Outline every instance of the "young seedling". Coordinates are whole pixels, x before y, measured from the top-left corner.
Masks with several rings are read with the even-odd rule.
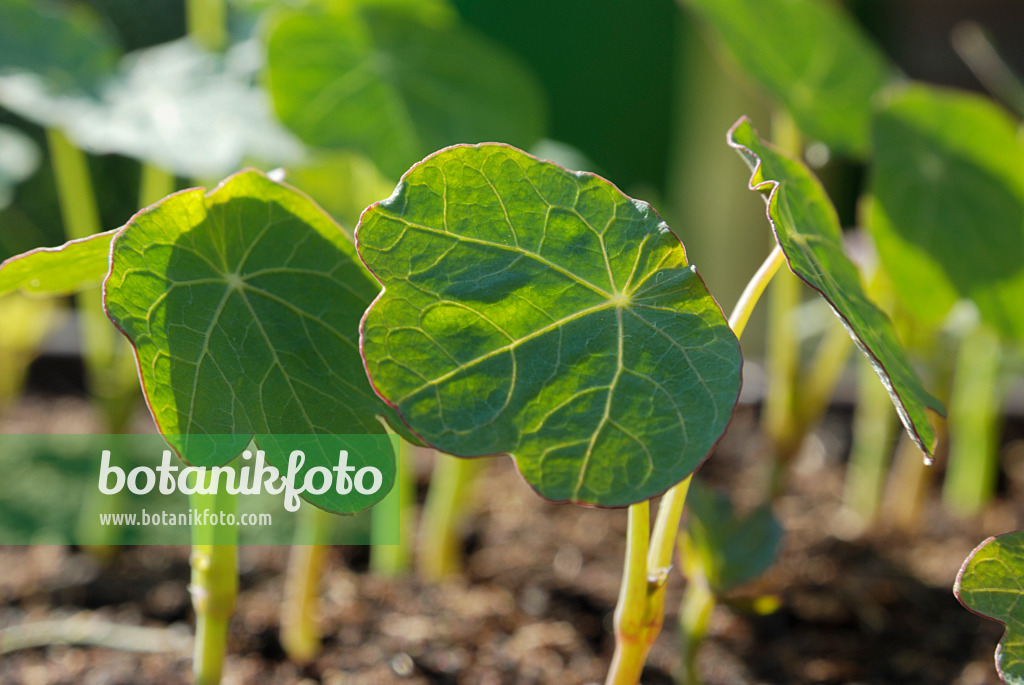
[[[629,199],[600,177],[566,170],[504,145],[455,146],[432,155],[410,168],[391,197],[367,209],[355,233],[359,254],[385,288],[365,315],[360,336],[366,365],[375,389],[425,442],[463,458],[510,453],[524,478],[543,498],[602,506],[629,506],[626,567],[615,620],[617,644],[607,683],[636,683],[663,616],[664,586],[689,477],[725,430],[737,397],[740,359],[734,332],[741,332],[757,299],[785,258],[796,273],[824,295],[873,362],[913,436],[930,452],[936,440],[924,410],[942,408],[914,378],[885,316],[864,298],[855,268],[843,254],[836,214],[820,185],[801,164],[764,146],[745,120],[731,131],[731,142],[753,169],[752,188],[764,192],[779,245],[752,281],[728,323],[690,265],[677,238],[647,204]],[[648,498],[666,490],[653,533],[649,526]]]
[[[535,144],[544,130],[544,95],[533,77],[516,59],[462,23],[453,7],[442,0],[412,3],[357,2],[341,5],[278,9],[269,13],[264,38],[267,52],[266,81],[279,119],[308,145],[321,150],[354,150],[363,154],[393,183],[410,165],[440,147],[462,140],[501,140],[525,147]],[[477,469],[474,464],[438,455],[419,537],[418,570],[423,577],[436,580],[460,567],[457,519]],[[392,547],[375,546],[370,558],[398,552],[400,556],[411,556]],[[408,482],[400,490],[411,493],[414,484]],[[329,192],[337,194],[332,177]]]
[[[775,560],[784,532],[765,504],[739,517],[728,496],[706,487],[694,479],[687,494],[687,518],[680,535],[679,554],[682,572],[688,581],[679,613],[682,661],[679,681],[685,684],[696,685],[702,682],[697,667],[697,652],[709,629],[711,616],[717,601],[729,601],[729,594],[738,587],[762,574]],[[770,611],[778,602],[773,598],[756,598],[751,604],[755,610]]]
[[[104,283],[104,303],[107,314],[133,345],[145,398],[162,435],[183,460],[200,467],[229,463],[253,441],[282,473],[287,471],[289,451],[304,448],[308,457],[297,473],[300,480],[315,467],[332,468],[341,449],[350,450],[349,464],[358,468],[371,463],[383,473],[381,487],[373,494],[304,493],[303,497],[318,508],[351,515],[369,507],[390,489],[394,476],[391,439],[378,417],[392,412],[373,395],[361,366],[356,340],[359,317],[378,290],[355,257],[350,240],[335,223],[305,197],[253,170],[235,175],[208,193],[199,188],[178,193],[137,215],[122,229],[68,245],[61,251],[41,251],[12,260],[0,273],[0,281],[24,279],[30,271],[42,286],[69,285],[58,270],[53,283],[43,283],[58,263],[77,263],[78,275],[94,279],[110,269]],[[203,524],[194,530],[192,593],[198,623],[194,669],[196,682],[206,685],[219,681],[236,584],[234,528]],[[197,501],[195,505],[231,511],[231,496],[212,502]],[[102,257],[105,242],[110,258]]]

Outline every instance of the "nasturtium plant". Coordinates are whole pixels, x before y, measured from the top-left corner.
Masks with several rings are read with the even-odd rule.
[[[1019,121],[989,99],[973,94],[912,83],[892,91],[874,122],[875,151],[870,190],[873,200],[868,224],[895,289],[914,316],[933,323],[941,321],[959,298],[969,298],[977,305],[982,317],[1007,337],[1024,341],[1024,199],[1024,146],[1019,135]]]
[[[72,294],[90,287],[99,287],[108,270],[110,244],[117,229],[85,238],[71,241],[57,248],[38,248],[11,258],[0,264],[0,296],[17,290],[25,294],[51,297]]]
[[[1007,631],[995,652],[996,667],[1002,680],[1009,685],[1024,685],[1024,583],[1020,571],[1024,566],[1024,530],[987,539],[973,551],[965,561],[958,575],[954,588],[955,595],[966,608],[979,615],[1002,623]]]
[[[693,563],[699,563],[705,578],[716,594],[723,594],[760,575],[774,563],[784,532],[766,504],[739,516],[727,495],[703,484],[696,479],[691,483],[687,498],[687,518],[683,534],[685,543],[681,549],[681,554]]]
[[[371,158],[384,173],[394,180],[419,159],[446,145],[483,140],[500,140],[523,147],[534,144],[544,131],[543,93],[530,74],[515,59],[459,21],[457,13],[447,3],[436,0],[354,0],[350,2],[321,2],[299,9],[283,9],[271,18],[266,41],[268,54],[267,75],[268,88],[281,121],[309,145],[358,149]]]
[[[788,110],[804,133],[842,152],[864,156],[869,148],[873,96],[892,80],[895,72],[884,55],[846,14],[833,2],[826,0],[680,0],[711,25],[726,49],[742,69],[777,98]]]
[[[197,188],[176,193],[137,215],[115,235],[104,293],[105,310],[134,346],[144,393],[159,429],[182,458],[201,467],[222,463],[241,453],[252,438],[266,453],[266,460],[285,472],[291,445],[277,436],[311,435],[326,447],[309,455],[299,477],[315,466],[334,467],[349,434],[379,436],[374,452],[350,450],[348,466],[373,465],[383,473],[383,487],[373,495],[340,495],[331,489],[320,495],[308,493],[303,496],[321,508],[346,513],[362,511],[384,495],[393,483],[394,465],[390,440],[378,417],[390,413],[369,387],[358,351],[358,321],[378,289],[356,258],[352,242],[326,214],[305,197],[253,170],[235,174],[209,193]]]
[[[943,405],[925,390],[912,368],[888,317],[869,300],[861,284],[859,272],[843,251],[841,230],[836,212],[821,184],[801,162],[781,153],[762,141],[747,119],[742,117],[729,131],[729,142],[751,169],[750,188],[765,196],[768,216],[772,229],[792,271],[824,297],[872,365],[889,394],[909,434],[929,459],[933,456],[938,437],[927,416],[927,409],[943,414]]]
[[[648,204],[631,199],[599,176],[567,170],[501,143],[449,147],[415,164],[404,176],[391,197],[366,209],[355,232],[360,256],[385,289],[363,318],[361,341],[368,372],[377,391],[427,444],[464,458],[509,452],[527,481],[546,499],[618,507],[656,496],[691,473],[711,450],[730,420],[739,391],[741,359],[738,342],[675,235]]]

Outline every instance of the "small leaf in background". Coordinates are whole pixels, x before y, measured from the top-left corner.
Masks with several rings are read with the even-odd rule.
[[[995,651],[996,668],[1004,682],[1014,685],[1024,684],[1024,530],[987,539],[967,557],[954,584],[954,594],[967,609],[979,615],[1002,623],[1007,631]]]
[[[730,420],[739,390],[741,359],[737,341],[720,309],[686,257],[678,238],[646,203],[630,199],[598,176],[569,171],[502,144],[448,147],[412,167],[389,199],[367,208],[355,233],[360,256],[386,288],[363,319],[362,348],[373,385],[422,439],[443,451],[466,457],[511,453],[526,480],[547,499],[610,506],[623,506],[661,493],[693,471],[716,443]]]
[[[701,562],[703,574],[716,594],[723,594],[760,575],[770,567],[775,560],[783,535],[783,530],[767,506],[761,506],[740,517],[736,513],[728,496],[693,480],[686,499],[688,514],[684,530],[686,535],[684,557],[694,552]]]
[[[33,141],[16,129],[8,126],[0,125],[0,210],[9,205],[13,198],[14,187],[33,173],[39,165],[40,157],[39,150]]]
[[[932,323],[940,321],[960,297],[974,300],[983,318],[1006,336],[1024,342],[1024,147],[1018,134],[1019,122],[991,100],[977,95],[916,84],[893,90],[873,127],[876,152],[871,172],[872,208],[869,223],[883,264],[909,313]]]
[[[10,258],[0,265],[0,295],[20,290],[24,294],[52,297],[72,294],[91,287],[99,286],[108,271],[110,244],[117,229],[82,239],[70,241],[57,248],[39,248]]]
[[[102,81],[93,92],[74,91],[56,92],[38,74],[22,72],[0,77],[0,104],[44,126],[59,128],[79,146],[96,153],[117,153],[146,161],[182,176],[199,177],[219,176],[234,171],[247,159],[276,165],[297,162],[305,154],[301,143],[274,119],[264,92],[253,83],[261,65],[260,47],[254,40],[232,46],[224,55],[209,53],[184,39],[127,54],[114,72]]]
[[[726,48],[742,69],[783,103],[804,133],[840,151],[863,156],[869,148],[873,96],[893,79],[893,71],[885,57],[850,17],[831,2],[820,0],[680,0],[709,23]]]
[[[824,297],[870,362],[889,393],[909,434],[929,459],[933,458],[938,435],[928,420],[926,409],[944,414],[943,405],[925,390],[912,368],[888,317],[869,300],[861,284],[859,272],[843,251],[841,231],[835,209],[817,178],[801,163],[765,144],[746,118],[741,118],[729,132],[729,143],[740,155],[752,171],[750,189],[763,193],[770,224],[793,272]]]
[[[177,193],[135,216],[118,234],[112,246],[111,269],[104,286],[106,312],[134,345],[145,395],[158,427],[183,459],[198,465],[220,464],[240,453],[254,434],[268,461],[283,470],[294,445],[276,436],[307,435],[332,445],[333,436],[374,435],[388,456],[351,453],[349,464],[361,468],[360,458],[383,471],[384,485],[375,495],[338,495],[332,490],[305,498],[324,509],[352,514],[370,506],[390,489],[395,471],[390,441],[376,415],[390,413],[369,387],[358,351],[358,319],[379,290],[355,256],[354,247],[338,226],[307,198],[253,170],[235,175],[206,195],[201,188]],[[234,436],[230,451],[209,457],[201,451],[211,444],[205,436]],[[300,474],[315,466],[335,467],[339,450],[323,448],[334,460],[316,464],[310,456]]]
[[[117,44],[98,18],[80,2],[71,7],[38,0],[0,0],[0,93],[6,86],[6,78],[13,74],[35,82],[38,89],[51,95],[69,92],[88,93],[112,72],[121,51]]]
[[[352,148],[362,151],[387,175],[395,179],[415,162],[439,148],[458,143],[500,140],[525,148],[540,138],[544,128],[542,92],[531,76],[514,58],[458,20],[457,16],[445,3],[360,0],[279,12],[268,33],[268,87],[280,119],[305,142],[313,146]]]

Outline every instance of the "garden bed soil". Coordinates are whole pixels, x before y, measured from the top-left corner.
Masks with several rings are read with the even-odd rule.
[[[464,574],[433,586],[412,578],[388,579],[368,575],[366,547],[332,547],[317,618],[325,636],[323,652],[311,663],[299,666],[286,660],[276,635],[287,547],[251,547],[240,550],[241,586],[224,675],[224,684],[424,684],[481,685],[601,683],[614,646],[610,628],[621,573],[626,512],[545,503],[520,479],[510,459],[499,458],[485,471],[466,506]],[[1003,498],[976,521],[953,520],[932,500],[914,533],[880,527],[862,535],[840,505],[848,413],[834,411],[806,444],[774,509],[787,532],[779,561],[743,594],[778,596],[782,607],[767,616],[751,616],[722,605],[715,610],[709,635],[698,661],[708,685],[785,684],[980,685],[998,682],[991,660],[1002,627],[967,612],[950,591],[961,561],[984,537],[1021,526],[1021,511]],[[0,548],[0,623],[6,641],[41,629],[53,641],[116,643],[126,637],[109,625],[131,626],[125,646],[165,648],[168,652],[144,653],[84,644],[59,644],[15,650],[0,657],[0,682],[14,684],[124,685],[142,683],[177,685],[191,682],[188,648],[191,618],[186,547],[123,547],[114,559],[102,563],[86,550],[57,546]],[[701,473],[710,484],[727,487],[742,507],[755,501],[766,452],[753,408],[742,406],[726,438]],[[37,421],[60,426],[62,432],[87,432],[91,412],[84,402],[34,399],[9,411],[2,427],[9,432],[38,432]],[[674,572],[669,581],[665,629],[651,652],[643,683],[669,683],[678,664],[676,614],[685,580]],[[1023,443],[1009,442],[1004,463],[1024,462]],[[1023,488],[1010,471],[1001,481],[1010,494]],[[425,486],[430,457],[421,455],[420,486]]]

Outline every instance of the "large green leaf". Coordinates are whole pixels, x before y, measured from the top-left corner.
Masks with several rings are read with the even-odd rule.
[[[445,149],[412,166],[390,198],[367,209],[356,231],[359,254],[386,288],[364,318],[361,341],[372,384],[424,441],[446,452],[465,457],[512,453],[524,478],[545,498],[606,506],[626,505],[661,493],[693,471],[707,455],[728,424],[739,392],[741,359],[736,338],[694,268],[688,265],[681,242],[646,203],[633,200],[596,175],[569,171],[505,145],[487,144]]]
[[[100,284],[108,270],[110,244],[117,229],[72,241],[55,248],[39,248],[10,258],[0,265],[0,295],[19,290],[25,294],[45,296],[58,296],[71,294]]]
[[[351,2],[281,12],[268,34],[268,86],[280,119],[310,145],[329,147],[351,147],[365,152],[389,177],[396,178],[415,162],[438,148],[456,143],[500,140],[524,147],[535,143],[543,129],[542,97],[539,88],[520,63],[458,21],[456,16],[439,4],[396,0],[360,0]]]
[[[246,159],[276,164],[292,163],[302,158],[303,145],[273,118],[265,93],[253,82],[260,63],[256,42],[235,45],[223,55],[208,53],[184,39],[127,54],[94,91],[55,91],[37,73],[19,72],[0,77],[0,104],[42,125],[61,129],[79,146],[96,153],[116,153],[141,159],[184,176],[219,176],[236,170]]]
[[[865,154],[869,146],[872,97],[891,80],[892,72],[884,56],[851,19],[830,0],[681,0],[692,8],[712,26],[726,48],[744,70],[782,102],[805,133],[839,150],[859,155]]]
[[[770,223],[792,271],[824,297],[870,362],[889,393],[908,432],[929,459],[934,455],[938,435],[927,418],[927,408],[943,414],[943,405],[925,390],[910,364],[888,317],[867,298],[861,283],[859,272],[843,251],[841,230],[836,212],[822,185],[803,164],[765,144],[746,118],[741,118],[729,132],[729,144],[736,149],[752,171],[750,188],[763,194]]]
[[[954,584],[954,594],[967,609],[982,616],[1004,624],[1006,632],[995,652],[996,667],[1002,680],[1011,685],[1024,685],[1024,581],[1024,531],[1018,531],[985,540],[967,557]]]
[[[1024,144],[1018,135],[1018,121],[986,97],[922,85],[912,85],[895,90],[878,116],[874,128],[875,150],[870,189],[874,199],[869,223],[882,260],[897,291],[912,313],[934,323],[946,315],[954,302],[961,297],[975,301],[983,317],[1007,336],[1024,341]]]
[[[112,248],[110,273],[104,284],[105,310],[134,345],[145,395],[158,427],[183,459],[198,465],[221,463],[241,452],[253,435],[271,463],[284,470],[290,450],[300,448],[279,436],[312,435],[325,443],[326,463],[308,460],[302,473],[317,465],[330,468],[337,463],[338,447],[331,436],[360,434],[380,436],[377,447],[389,452],[350,453],[350,466],[367,462],[383,471],[385,485],[375,496],[339,496],[333,490],[306,499],[332,511],[355,512],[366,508],[390,489],[394,468],[389,439],[377,416],[389,412],[369,387],[358,352],[358,321],[378,289],[356,258],[352,244],[335,223],[308,199],[252,170],[233,176],[207,195],[201,188],[176,193],[136,216],[116,236]],[[231,436],[223,453],[206,454],[211,444],[223,446],[222,440],[206,436]]]

